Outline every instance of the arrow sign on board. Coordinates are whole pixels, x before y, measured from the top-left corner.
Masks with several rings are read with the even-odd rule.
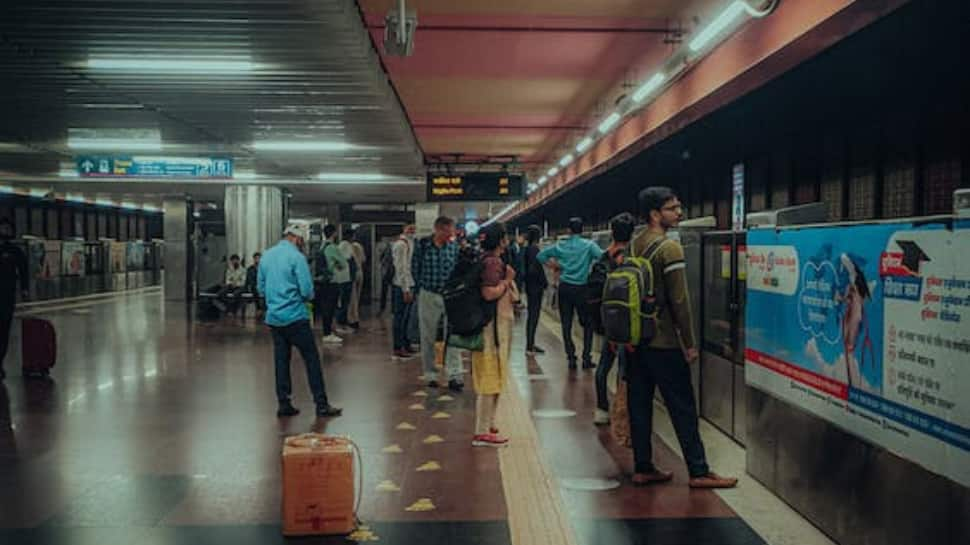
[[[91,172],[94,167],[94,164],[89,160],[85,160],[81,165],[83,172],[87,174]]]

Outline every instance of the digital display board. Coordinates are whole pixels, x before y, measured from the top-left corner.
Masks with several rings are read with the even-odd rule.
[[[516,200],[522,198],[523,192],[523,177],[519,175],[512,175],[505,173],[437,174],[428,173],[427,178],[427,200],[432,202],[439,201],[495,201]]]

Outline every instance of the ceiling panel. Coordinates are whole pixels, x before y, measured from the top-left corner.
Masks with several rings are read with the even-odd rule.
[[[234,156],[237,170],[254,171],[269,183],[310,181],[321,172],[384,174],[395,180],[414,180],[423,177],[423,156],[399,102],[387,80],[354,0],[251,1],[231,0],[200,2],[181,0],[5,0],[0,8],[0,144],[0,171],[7,179],[45,174],[58,184],[57,173],[82,151],[66,147],[69,128],[159,130],[165,147],[160,154]],[[354,147],[347,151],[302,153],[257,151],[252,144],[261,140],[337,141]],[[361,186],[365,200],[415,200],[424,194],[408,186]],[[305,187],[301,193],[317,202],[331,202],[335,195],[354,201],[353,187],[341,187],[339,192],[320,185]],[[134,60],[132,67],[98,67],[97,60],[115,61]],[[214,69],[193,70],[189,62],[214,61]],[[19,144],[31,153],[5,151],[3,144]],[[176,67],[158,67],[157,61],[177,62]]]

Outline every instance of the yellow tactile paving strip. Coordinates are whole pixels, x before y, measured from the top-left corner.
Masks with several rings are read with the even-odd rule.
[[[510,437],[509,447],[499,449],[499,461],[508,516],[509,531],[513,545],[577,545],[573,529],[566,517],[557,484],[553,479],[542,457],[542,450],[534,424],[526,406],[514,384],[507,384],[500,401],[497,420],[502,433]]]

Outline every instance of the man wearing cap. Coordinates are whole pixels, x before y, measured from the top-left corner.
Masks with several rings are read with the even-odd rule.
[[[586,288],[592,263],[601,257],[603,250],[591,240],[582,237],[583,223],[582,218],[574,217],[569,220],[570,237],[544,249],[535,258],[543,265],[552,258],[556,259],[561,270],[558,298],[563,340],[570,370],[577,369],[576,350],[572,337],[573,312],[577,314],[583,330],[583,369],[590,369],[594,367],[591,357],[593,334],[593,328],[587,316],[586,301]]]
[[[290,402],[291,388],[290,363],[292,347],[297,347],[305,363],[308,380],[316,405],[316,415],[322,417],[340,416],[342,409],[330,405],[327,398],[319,354],[310,326],[306,303],[313,300],[314,292],[312,276],[303,249],[307,235],[305,227],[291,225],[284,231],[284,239],[264,254],[259,265],[257,285],[259,293],[265,297],[266,311],[265,321],[272,333],[274,347],[276,390],[279,407],[277,414],[280,417],[297,415],[300,411]]]

